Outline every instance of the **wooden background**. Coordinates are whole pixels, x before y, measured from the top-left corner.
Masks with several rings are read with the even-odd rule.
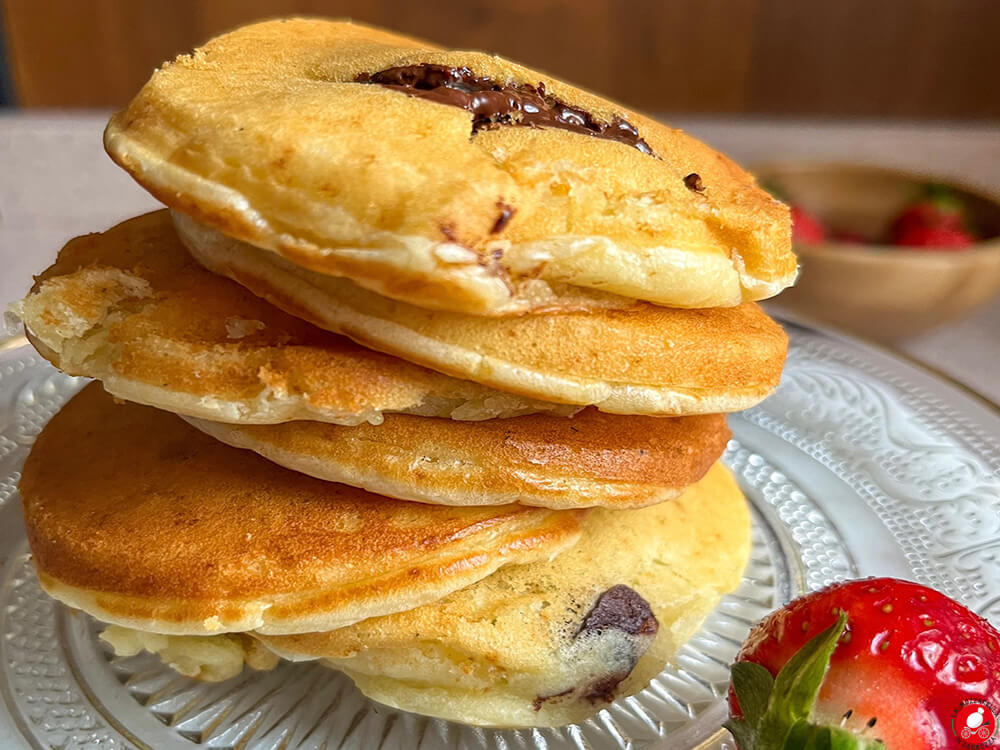
[[[1000,0],[409,0],[35,0],[1,0],[15,100],[23,107],[103,107],[124,105],[159,62],[189,49],[216,33],[251,20],[289,14],[347,17],[391,27],[450,46],[490,49],[648,111],[671,112],[942,118],[995,118],[1000,116]]]

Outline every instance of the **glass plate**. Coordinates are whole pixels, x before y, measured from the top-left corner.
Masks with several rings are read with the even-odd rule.
[[[16,489],[21,463],[43,423],[84,382],[58,373],[29,348],[7,344],[0,352],[0,643],[2,654],[0,748],[109,748],[287,750],[295,748],[373,750],[506,750],[523,749],[654,750],[732,747],[721,727],[729,664],[751,625],[768,611],[795,596],[841,578],[887,574],[921,581],[949,594],[1000,625],[1000,416],[982,403],[916,367],[856,341],[786,321],[792,344],[781,388],[762,405],[729,419],[734,435],[724,458],[738,477],[754,511],[753,555],[740,589],[725,599],[668,669],[640,694],[620,701],[584,723],[556,729],[491,731],[406,714],[368,701],[341,674],[310,664],[284,664],[270,674],[249,672],[221,684],[201,684],[179,676],[148,655],[117,659],[96,638],[98,623],[51,601],[40,591],[28,560]]]

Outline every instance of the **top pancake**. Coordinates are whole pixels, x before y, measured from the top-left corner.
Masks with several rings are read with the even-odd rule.
[[[74,239],[60,252],[57,262],[38,277],[30,295],[17,306],[34,346],[55,365],[68,373],[101,379],[106,389],[118,397],[195,417],[232,423],[261,424],[301,419],[343,424],[380,423],[383,411],[476,420],[541,411],[572,413],[573,409],[526,399],[437,373],[359,346],[281,311],[228,280],[207,271],[194,262],[177,237],[166,210],[128,220],[106,232]]]
[[[620,305],[623,297],[682,307],[726,306],[775,294],[795,280],[788,210],[756,185],[752,177],[720,154],[683,133],[538,72],[481,52],[445,51],[424,42],[351,23],[294,19],[253,24],[222,36],[158,69],[128,108],[112,117],[104,136],[108,153],[161,201],[236,238],[276,252],[313,271],[350,278],[369,290],[424,307],[476,314],[510,314],[543,307]],[[481,130],[468,110],[356,79],[395,67],[426,64],[469,68],[470,74],[506,87],[528,86],[544,93],[547,103],[575,107],[603,125],[623,120],[635,127],[653,155],[622,142],[557,128],[495,123]]]
[[[548,559],[573,544],[579,536],[578,514],[512,505],[477,508],[452,508],[393,500],[285,470],[247,451],[233,449],[195,430],[174,415],[133,404],[117,405],[94,383],[71,400],[45,427],[28,457],[20,484],[29,543],[41,583],[50,594],[105,621],[158,633],[197,634],[254,630],[265,633],[295,633],[338,628],[360,620],[424,605],[481,579],[505,565]]]

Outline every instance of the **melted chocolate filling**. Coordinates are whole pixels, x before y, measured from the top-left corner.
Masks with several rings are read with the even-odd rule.
[[[381,85],[407,94],[466,109],[473,114],[473,133],[505,125],[557,128],[622,143],[649,155],[654,155],[652,149],[639,134],[637,128],[625,120],[617,117],[610,122],[602,122],[583,109],[569,105],[548,94],[542,82],[535,86],[528,84],[501,84],[489,78],[476,76],[467,66],[455,68],[431,63],[389,68],[373,74],[362,73],[355,79],[359,82]]]
[[[639,641],[640,636],[652,639],[658,632],[659,624],[648,603],[641,595],[626,585],[618,584],[604,591],[584,618],[574,637],[578,638],[587,633],[610,629],[615,629],[636,637],[633,641],[628,653],[614,656],[611,661],[626,661],[627,665],[597,678],[589,683],[551,695],[537,696],[533,702],[534,711],[539,711],[545,703],[569,699],[576,695],[594,704],[608,703],[615,699],[619,684],[629,676],[650,641]]]
[[[614,628],[633,635],[655,635],[658,631],[658,622],[647,601],[630,587],[620,584],[605,591],[585,617],[578,633],[609,628]]]

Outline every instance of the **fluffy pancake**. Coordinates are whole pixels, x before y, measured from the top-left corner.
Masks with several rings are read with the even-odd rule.
[[[94,383],[69,402],[43,430],[26,462],[20,484],[29,543],[42,586],[54,597],[110,623],[166,634],[200,634],[255,630],[271,634],[333,629],[366,618],[426,604],[483,578],[504,565],[548,559],[574,543],[579,535],[579,512],[512,506],[453,508],[397,501],[283,469],[249,452],[233,449],[197,431],[172,414],[133,404],[118,405]]]
[[[229,679],[243,672],[245,665],[258,670],[270,670],[277,666],[280,660],[275,654],[249,635],[242,633],[203,636],[181,635],[167,635],[110,625],[98,637],[110,645],[118,656],[133,656],[142,651],[154,652],[166,664],[180,674],[206,682],[217,682]]]
[[[37,349],[56,366],[71,374],[99,378],[115,396],[187,415],[230,422],[267,423],[304,419],[350,424],[380,421],[383,412],[399,412],[464,419],[482,419],[544,410],[571,413],[573,409],[533,401],[446,376],[370,350],[282,312],[232,282],[208,272],[195,263],[179,241],[166,210],[131,219],[104,233],[75,238],[62,250],[56,263],[39,276],[30,294],[17,308]]]
[[[424,307],[476,314],[508,314],[543,307],[609,304],[608,294],[682,307],[711,307],[770,297],[793,282],[797,266],[791,250],[789,210],[758,187],[752,177],[722,155],[685,134],[543,74],[482,52],[446,51],[424,42],[351,23],[293,19],[258,23],[224,35],[158,69],[129,106],[111,119],[104,136],[108,153],[159,200],[227,234],[279,254],[319,273],[351,278],[366,289]],[[567,106],[590,124],[588,128],[528,127],[525,111],[485,118],[428,94],[427,80],[414,86],[385,85],[384,75],[411,65],[430,73],[451,68],[505,94],[538,96],[545,110]],[[610,128],[616,138],[595,137],[592,133]],[[456,87],[437,90],[454,97]]]
[[[750,521],[747,506],[732,476],[719,464],[675,501],[628,512],[597,509],[584,518],[581,542],[551,562],[508,567],[435,603],[393,615],[371,619],[332,632],[261,638],[266,646],[284,656],[297,659],[321,658],[350,675],[363,692],[378,701],[406,710],[473,724],[500,726],[560,725],[581,720],[613,700],[640,690],[694,633],[722,595],[737,586],[750,552]]]
[[[787,348],[787,336],[754,302],[728,308],[681,310],[638,302],[625,309],[534,312],[515,317],[496,318],[424,309],[372,293],[347,280],[310,271],[272,254],[195,224],[182,215],[175,215],[180,233],[194,257],[211,270],[229,277],[291,314],[347,336],[359,343],[450,375],[534,399],[580,405],[594,405],[604,411],[625,414],[675,415],[737,411],[758,403],[777,387]]]
[[[232,446],[249,449],[285,467],[326,480],[358,486],[376,494],[434,504],[471,505],[518,503],[556,508],[591,507],[636,508],[676,497],[685,487],[700,479],[724,450],[729,434],[723,415],[664,418],[610,415],[588,408],[572,418],[534,415],[476,422],[465,422],[406,415],[387,415],[381,425],[340,426],[313,422],[295,422],[278,425],[235,425],[188,419],[194,426]]]

